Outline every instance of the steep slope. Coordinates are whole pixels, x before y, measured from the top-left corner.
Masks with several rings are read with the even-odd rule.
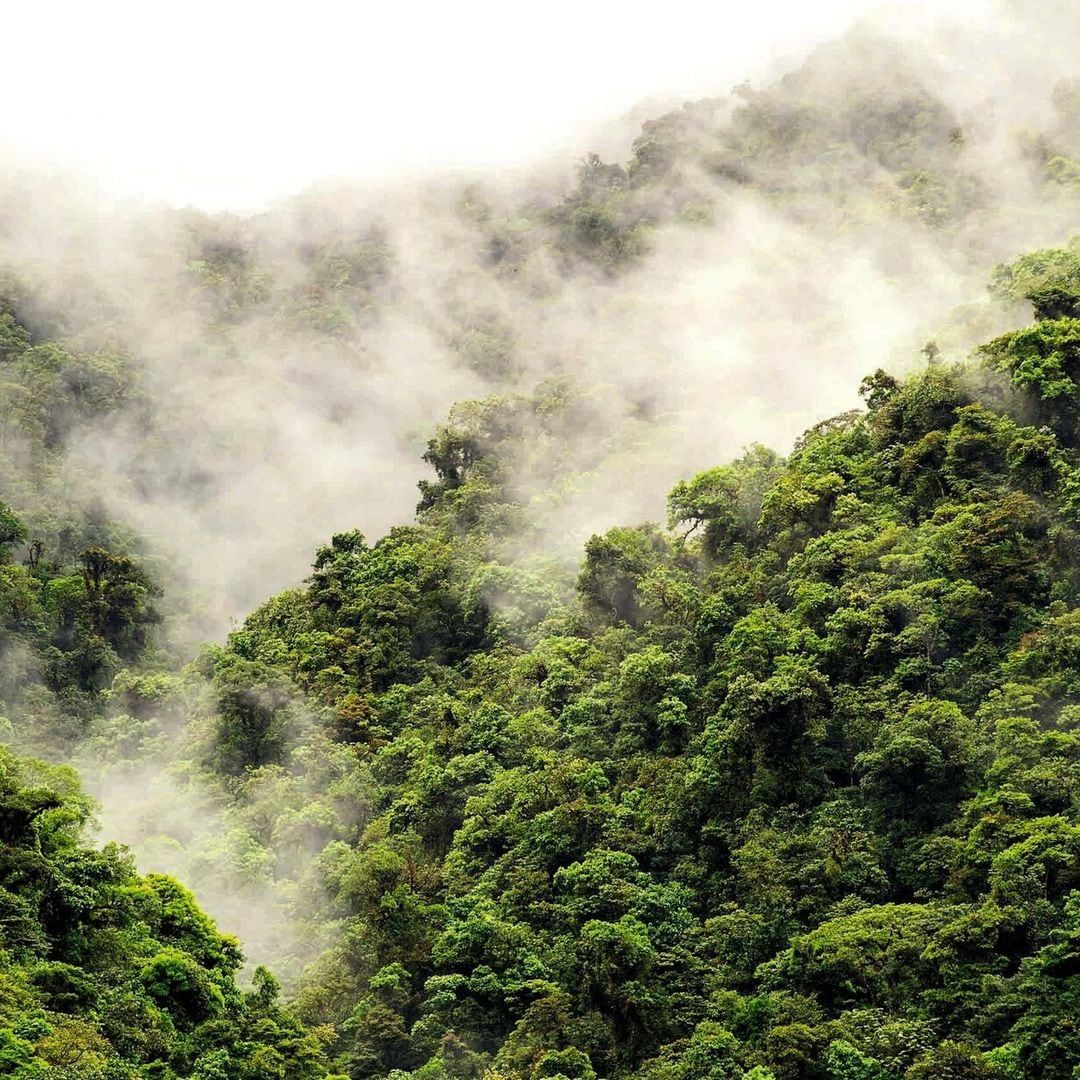
[[[301,979],[297,1003],[308,1019],[340,1023],[338,1050],[349,1075],[501,1076],[1071,1076],[1080,1053],[1067,1022],[1077,978],[1069,960],[1079,907],[1075,660],[1080,322],[1060,313],[1080,298],[1072,250],[1041,252],[997,273],[997,290],[1031,297],[1044,318],[990,343],[970,366],[931,366],[902,382],[879,371],[862,385],[868,410],[818,424],[784,460],[761,448],[676,486],[669,500],[672,534],[650,525],[614,529],[589,541],[575,592],[499,556],[530,516],[512,480],[574,409],[570,392],[463,405],[428,448],[438,481],[423,483],[419,521],[372,544],[344,533],[318,552],[310,584],[269,602],[199,665],[217,705],[189,730],[189,755],[259,794],[241,818],[275,850],[319,850],[307,888],[327,890],[326,918],[346,916],[340,943]],[[282,697],[290,684],[306,695],[305,727],[287,728]],[[310,776],[339,777],[320,792]]]
[[[572,183],[414,192],[411,212],[312,195],[261,219],[168,215],[163,255],[138,222],[121,273],[95,250],[40,255],[12,197],[1,225],[12,271],[0,290],[0,700],[11,745],[78,763],[106,799],[106,838],[125,829],[277,962],[294,1005],[278,1006],[266,971],[238,991],[239,955],[169,877],[138,877],[124,854],[80,846],[90,813],[66,774],[3,758],[0,947],[10,992],[0,1071],[98,1076],[318,1076],[446,1078],[1072,1076],[1080,1055],[1072,1024],[1077,992],[1077,590],[1080,586],[1080,259],[1075,242],[1000,265],[983,303],[971,278],[1075,218],[1078,95],[1062,83],[1044,132],[1014,139],[951,107],[933,63],[860,32],[771,87],[689,106],[647,123],[624,165],[586,158]],[[724,460],[749,428],[780,435],[807,408],[808,374],[840,383],[903,341],[912,373],[877,371],[862,383],[864,405],[811,427],[785,459],[760,444],[673,487],[667,524],[607,524],[657,506],[680,469]],[[289,581],[281,556],[381,501],[370,541],[353,528],[318,549],[309,580],[273,598],[185,667],[203,613],[219,619],[265,580]],[[453,398],[461,398],[428,443],[415,521],[382,530],[414,496],[401,463]],[[712,307],[721,313],[702,341],[681,335],[686,323]],[[826,400],[854,404],[854,384]]]

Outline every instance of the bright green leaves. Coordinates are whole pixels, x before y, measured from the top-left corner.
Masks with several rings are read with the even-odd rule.
[[[326,697],[335,701],[350,691],[358,693],[385,690],[391,683],[416,676],[429,663],[452,663],[482,644],[488,614],[483,600],[470,593],[456,552],[445,536],[430,527],[397,528],[370,549],[360,534],[341,534],[317,554],[310,590],[305,594],[285,594],[273,613],[266,607],[245,625],[237,644],[247,652],[258,652],[295,671],[295,679],[306,687],[328,669],[336,669],[332,680],[322,677]]]
[[[211,980],[207,972],[191,957],[178,949],[168,948],[155,955],[142,969],[141,978],[147,993],[155,1002],[168,1011],[181,1028],[189,1028],[198,1023],[220,1015],[224,1008],[224,997],[221,991]]]
[[[1048,943],[1022,969],[1017,988],[1018,1003],[1024,1003],[1012,1032],[1012,1041],[1019,1064],[1025,1075],[1064,1080],[1074,1075],[1074,1065],[1080,1058],[1080,1038],[1072,1018],[1080,1001],[1076,978],[1080,970],[1080,893],[1072,892],[1065,904],[1065,917],[1061,926],[1050,933]]]
[[[668,507],[682,543],[652,525],[613,529],[588,541],[574,599],[558,582],[498,559],[500,517],[521,441],[552,434],[524,401],[485,401],[461,409],[429,449],[438,478],[422,523],[370,545],[358,534],[339,534],[318,554],[309,589],[279,596],[250,618],[216,666],[223,735],[243,732],[266,688],[296,682],[312,710],[295,731],[306,763],[331,739],[364,774],[361,827],[351,831],[329,807],[277,814],[274,835],[325,844],[318,872],[349,921],[349,949],[335,955],[348,998],[341,1053],[356,1077],[409,1068],[418,1077],[502,1069],[507,1075],[783,1076],[889,1077],[941,1068],[977,1076],[1021,1050],[1011,1006],[990,1009],[992,980],[1016,980],[1057,924],[1073,878],[1073,667],[1068,608],[1047,608],[1051,595],[1072,596],[1073,539],[1057,503],[1068,496],[1073,454],[1065,437],[979,403],[959,373],[936,366],[903,384],[879,374],[868,387],[870,415],[841,415],[809,431],[786,464],[762,449],[675,486]],[[265,713],[268,732],[297,706],[283,699]]]
[[[767,983],[774,986],[789,983],[819,996],[828,1005],[854,1005],[893,1008],[907,1003],[931,979],[931,968],[920,958],[936,931],[945,923],[949,912],[918,904],[889,904],[865,908],[851,915],[825,921],[813,931],[795,939],[789,952],[768,965]]]
[[[926,830],[950,817],[972,782],[978,749],[974,724],[952,702],[928,701],[915,706],[902,717],[882,727],[870,750],[856,758],[855,767],[870,804],[879,816],[882,831]]]
[[[809,430],[786,462],[760,447],[674,486],[667,533],[653,524],[613,528],[587,542],[576,587],[555,554],[520,560],[512,549],[566,494],[550,478],[593,468],[568,435],[602,411],[568,384],[460,405],[429,444],[421,521],[370,543],[358,533],[340,533],[318,552],[309,583],[270,600],[180,682],[193,684],[195,758],[237,797],[223,840],[254,880],[288,875],[292,907],[310,904],[306,929],[343,928],[301,992],[310,1017],[337,1022],[337,1067],[364,1079],[403,1070],[420,1080],[607,1076],[645,1079],[978,1076],[1037,1056],[1060,1009],[1020,1023],[1022,999],[1038,984],[1071,1001],[1068,895],[1076,887],[1077,657],[1071,620],[1080,590],[1073,508],[1077,450],[1035,397],[938,364],[903,382],[878,372],[865,385],[869,414],[844,413]],[[175,888],[155,879],[119,886],[119,905],[137,920],[138,988],[153,1036],[166,1041],[257,1013],[261,1044],[243,1058],[249,1074],[280,1076],[289,1060],[318,1063],[319,1050],[287,1024],[265,979],[244,996],[230,982],[237,956]],[[90,552],[75,573],[0,566],[0,596],[20,634],[51,633],[59,653],[86,628],[104,642],[121,641],[109,611],[138,612],[137,580],[111,552]],[[83,1010],[87,988],[48,951],[58,941],[72,958],[93,951],[93,882],[74,860],[57,876],[55,926],[12,890],[0,894],[0,928],[36,966],[31,992]],[[64,808],[30,798],[7,808],[6,831],[61,847],[72,829]],[[109,693],[137,731],[185,687],[157,688],[143,672],[128,672]],[[588,213],[630,192],[635,179],[593,161],[584,180]],[[508,343],[472,334],[456,342],[466,363],[506,361]],[[232,1058],[202,1043],[183,1065],[194,1075],[231,1077]],[[929,216],[940,193],[929,176],[906,189]],[[618,220],[593,216],[596,255],[617,238]],[[644,147],[638,174],[664,166],[664,140]],[[116,717],[96,737],[123,742]],[[1045,320],[1036,329],[1048,341],[1064,325]]]
[[[824,739],[831,701],[830,683],[808,660],[784,657],[777,661],[773,672],[761,680],[749,675],[739,675],[730,683],[723,707],[717,717],[707,725],[702,747],[710,762],[709,769],[722,768],[714,781],[725,791],[724,798],[738,799],[740,792],[749,804],[807,803],[823,790],[825,775],[819,751]]]
[[[1041,322],[1033,326],[1004,335],[985,346],[983,351],[991,363],[1009,376],[1012,384],[1030,403],[1036,415],[1062,439],[1075,446],[1078,429],[1078,409],[1080,405],[1080,320],[1072,317]]]
[[[753,446],[732,465],[710,469],[698,474],[689,481],[680,481],[668,496],[669,528],[674,529],[684,525],[690,525],[686,538],[702,527],[702,544],[709,555],[715,556],[723,549],[737,543],[749,543],[754,539],[765,493],[780,473],[782,462],[775,453],[761,446]]]
[[[787,472],[765,494],[762,505],[761,524],[763,528],[777,534],[780,548],[785,552],[792,552],[810,537],[827,529],[838,498],[845,488],[845,480],[839,473],[807,474]]]
[[[1080,312],[1080,252],[1074,243],[1067,248],[1047,249],[1025,254],[1011,264],[997,267],[991,280],[990,291],[998,299],[1013,302],[1026,299],[1033,304],[1037,320],[1050,320],[1077,316]],[[1056,167],[1052,161],[1048,167],[1058,183],[1066,184],[1066,159],[1058,158]]]
[[[1006,670],[1012,680],[1036,685],[1045,696],[1059,706],[1080,704],[1080,608],[1053,614],[1045,623],[1025,637],[1007,661]]]

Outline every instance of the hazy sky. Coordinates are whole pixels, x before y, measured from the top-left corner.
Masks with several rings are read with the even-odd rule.
[[[647,4],[618,0],[549,0],[525,4],[504,0],[419,0],[271,2],[47,2],[5,5],[0,142],[24,159],[77,168],[116,194],[220,208],[250,209],[329,175],[379,175],[418,168],[523,162],[558,149],[575,155],[589,149],[584,134],[648,97],[686,97],[719,92],[840,31],[875,4],[870,0],[670,0]]]

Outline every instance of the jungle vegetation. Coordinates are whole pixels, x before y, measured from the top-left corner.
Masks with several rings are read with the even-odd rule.
[[[505,329],[466,317],[453,338],[462,362],[491,376],[492,394],[458,403],[428,441],[415,518],[377,538],[341,531],[316,550],[308,580],[267,600],[226,638],[188,657],[169,643],[162,561],[128,525],[59,497],[65,449],[87,423],[118,414],[152,440],[157,414],[136,355],[89,345],[39,309],[15,274],[0,288],[0,734],[11,747],[0,752],[0,1076],[228,1080],[273,1077],[421,1080],[867,1080],[1073,1078],[1080,1069],[1080,242],[1063,241],[987,270],[987,308],[1015,315],[1016,328],[955,359],[931,344],[900,374],[868,361],[861,409],[821,421],[784,453],[759,445],[674,484],[665,522],[623,524],[589,539],[572,574],[526,549],[568,480],[596,463],[568,449],[568,433],[603,424],[604,391],[563,373],[522,386]],[[772,88],[690,106],[647,123],[624,165],[584,159],[569,195],[500,220],[462,196],[483,257],[507,271],[540,248],[572,275],[619,275],[641,258],[665,221],[703,229],[727,189],[748,185],[795,216],[825,213],[826,224],[890,214],[910,227],[968,236],[987,226],[988,196],[957,162],[965,133],[943,104],[915,87],[821,85],[828,52]],[[138,871],[129,852],[90,840],[93,810],[67,760],[167,767],[223,817],[220,849],[235,882],[272,885],[291,929],[318,947],[311,963],[284,961],[286,992],[265,966],[239,982],[243,945],[217,930],[183,882]],[[330,338],[376,317],[394,258],[377,234],[309,252],[316,284],[301,296],[261,269],[256,253],[209,221],[195,224],[187,283],[227,329],[250,306]],[[1079,95],[1062,88],[1054,127],[1023,145],[1048,200],[1076,199]]]

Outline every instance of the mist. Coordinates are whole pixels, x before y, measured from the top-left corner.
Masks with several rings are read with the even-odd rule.
[[[612,140],[620,115],[642,98],[675,102],[720,91],[743,79],[764,77],[817,41],[840,33],[872,0],[835,0],[805,8],[781,2],[735,11],[678,0],[659,17],[604,0],[586,6],[555,0],[542,10],[469,0],[450,8],[422,0],[385,7],[316,0],[300,18],[290,6],[272,10],[242,0],[224,7],[197,0],[182,10],[109,0],[90,12],[76,4],[12,11],[7,31],[13,41],[48,41],[57,77],[43,80],[32,48],[15,50],[0,73],[0,87],[20,105],[5,117],[0,136],[22,160],[36,158],[98,185],[113,197],[252,213],[329,177],[377,177],[393,183],[435,169],[501,169],[531,165],[541,156],[572,161],[586,131]],[[589,134],[587,148],[604,151]]]

